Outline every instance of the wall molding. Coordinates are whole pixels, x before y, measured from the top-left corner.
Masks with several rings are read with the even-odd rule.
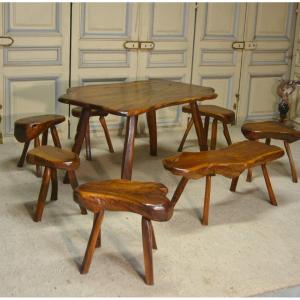
[[[60,47],[11,47],[9,48],[4,48],[3,51],[3,62],[4,66],[51,66],[49,65],[61,66],[62,64],[62,48]],[[21,61],[15,60],[10,60],[9,58],[9,54],[16,51],[19,52],[32,52],[36,51],[40,52],[53,51],[56,53],[56,59],[54,60],[37,60],[35,62],[33,57],[30,61],[28,60]]]
[[[33,76],[35,77],[4,77],[4,84],[5,88],[4,95],[4,114],[5,112],[4,121],[5,119],[4,128],[4,134],[7,135],[12,135],[14,131],[14,126],[12,123],[12,119],[11,96],[11,84],[12,82],[31,81],[54,81],[55,83],[54,85],[55,89],[55,111],[54,113],[58,114],[59,112],[58,102],[57,100],[59,96],[60,87],[59,76],[43,76],[37,77]]]
[[[18,3],[11,3],[4,3],[4,30],[5,34],[22,35],[26,36],[29,35],[40,35],[44,36],[61,35],[61,29],[62,11],[61,13],[62,7],[62,3],[55,3],[55,28],[53,29],[13,29],[10,23],[11,10],[11,6],[16,4]]]

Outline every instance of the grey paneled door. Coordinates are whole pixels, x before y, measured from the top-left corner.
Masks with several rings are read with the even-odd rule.
[[[194,55],[193,83],[213,86],[220,96],[213,102],[236,111],[237,119],[240,123],[246,120],[251,120],[271,118],[277,114],[277,101],[276,88],[280,78],[289,78],[291,63],[291,55],[295,25],[296,5],[291,3],[201,3],[198,9],[197,16]],[[232,42],[240,42],[240,49],[233,49]]]
[[[0,84],[1,88],[0,99],[0,104],[3,104],[3,112],[4,118],[3,131],[5,136],[9,136],[13,133],[14,121],[18,118],[34,114],[47,113],[58,113],[67,114],[66,106],[60,106],[57,100],[58,96],[65,91],[68,86],[69,66],[69,27],[70,4],[66,3],[53,3],[4,3],[0,4],[0,19],[4,21],[0,23],[0,32],[2,36],[9,36],[14,39],[14,43],[9,47],[0,47]],[[67,123],[58,128],[66,134],[67,130]]]
[[[289,79],[290,73],[296,14],[296,3],[247,3],[246,27],[244,40],[256,43],[254,49],[244,50],[243,64],[241,74],[240,99],[238,110],[238,117],[240,121],[247,120],[253,120],[271,118],[276,116],[278,112],[278,97],[276,93],[276,88],[281,78]]]
[[[293,59],[291,74],[291,78],[295,80],[300,80],[300,15],[298,12],[297,19],[296,30],[294,42]],[[291,98],[291,110],[290,114],[291,118],[295,120],[296,122],[300,123],[300,87],[298,86],[295,92]],[[300,4],[298,4],[298,11],[300,8]]]

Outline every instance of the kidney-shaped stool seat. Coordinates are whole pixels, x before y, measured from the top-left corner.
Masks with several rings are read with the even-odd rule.
[[[90,237],[81,269],[81,274],[88,273],[94,251],[96,246],[100,248],[101,242],[101,232],[100,228],[105,210],[114,211],[125,211],[135,213],[142,216],[142,229],[144,256],[145,272],[145,282],[148,284],[153,284],[153,275],[152,248],[156,249],[156,245],[154,233],[151,221],[168,221],[171,217],[173,213],[173,207],[166,195],[168,190],[163,184],[152,182],[143,182],[123,180],[109,180],[105,181],[98,181],[85,183],[74,190],[74,200],[87,209],[94,213],[94,222]]]
[[[291,170],[292,178],[292,182],[298,182],[297,174],[295,165],[289,144],[299,140],[300,138],[300,128],[299,124],[297,129],[296,124],[292,122],[265,121],[264,121],[261,122],[245,123],[241,128],[242,133],[247,139],[252,140],[266,139],[266,143],[270,145],[271,139],[283,140],[284,144],[289,161]],[[250,181],[252,180],[252,173],[250,168],[249,170],[247,180]]]

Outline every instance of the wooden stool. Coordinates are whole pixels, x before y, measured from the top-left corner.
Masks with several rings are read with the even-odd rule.
[[[272,205],[277,205],[276,199],[272,189],[271,183],[267,171],[266,164],[284,155],[284,151],[280,148],[253,141],[245,141],[233,144],[227,148],[212,151],[198,152],[186,152],[167,158],[163,160],[164,167],[175,175],[183,176],[172,198],[173,205],[175,205],[184,189],[189,179],[197,179],[206,176],[206,184],[202,222],[203,226],[208,224],[209,207],[211,187],[211,176],[218,174],[228,177],[232,179],[230,190],[235,191],[240,174],[246,169],[259,165],[261,166],[268,191],[270,201]]]
[[[287,153],[290,165],[292,177],[292,181],[296,183],[298,182],[296,169],[295,165],[290,148],[289,144],[294,142],[300,139],[300,130],[296,130],[294,127],[296,124],[292,122],[288,122],[284,123],[276,121],[265,121],[263,122],[247,123],[242,126],[241,130],[243,134],[247,139],[252,140],[266,139],[266,144],[270,144],[271,139],[283,140],[286,152]],[[252,172],[250,168],[248,171],[247,181],[252,181]]]
[[[105,118],[108,114],[108,113],[94,109],[91,109],[90,113],[90,117],[97,116],[99,116],[99,120],[102,127],[104,131],[106,140],[109,148],[109,152],[114,153],[114,149],[111,140],[109,132],[106,123]],[[86,154],[86,158],[87,160],[91,160],[91,153],[90,132],[90,128],[89,121],[88,123],[85,136]],[[72,109],[72,116],[79,118],[81,114],[82,109],[81,107],[77,107]]]
[[[75,171],[79,166],[80,162],[78,155],[70,151],[48,145],[35,148],[29,151],[27,155],[27,162],[31,164],[37,164],[45,167],[42,180],[34,221],[41,221],[49,186],[50,179],[51,179],[52,185],[51,200],[57,200],[58,183],[57,180],[57,169],[66,170],[68,174],[72,188],[74,189],[79,185],[76,178]],[[86,209],[80,206],[82,214],[87,214]]]
[[[95,247],[100,247],[101,243],[101,225],[105,210],[116,211],[126,211],[142,215],[142,229],[145,271],[145,280],[146,284],[153,285],[153,273],[152,248],[157,250],[154,233],[151,220],[158,221],[168,221],[171,217],[173,213],[173,208],[172,204],[166,197],[168,190],[164,185],[152,182],[140,182],[124,180],[106,180],[108,181],[89,182],[78,187],[74,192],[74,200],[81,205],[94,213],[94,222],[81,269],[82,274],[88,273]]]
[[[39,116],[28,117],[17,120],[14,125],[14,135],[17,140],[22,143],[25,143],[22,154],[19,161],[17,165],[19,167],[23,166],[30,143],[34,138],[34,147],[40,146],[39,134],[42,134],[42,145],[46,145],[48,138],[48,129],[50,128],[51,133],[53,140],[55,146],[61,148],[61,144],[59,138],[57,130],[55,126],[65,121],[65,117],[60,115],[37,115]],[[37,165],[37,176],[40,177],[41,175],[41,168]]]
[[[213,105],[198,105],[200,116],[205,116],[205,121],[204,126],[206,137],[208,136],[209,122],[210,117],[213,118],[212,127],[211,138],[211,142],[210,149],[213,150],[216,148],[217,132],[217,123],[218,121],[222,122],[223,126],[223,132],[226,139],[228,145],[232,144],[232,143],[227,125],[228,124],[234,125],[235,121],[235,113],[228,109],[221,107]],[[193,119],[189,116],[187,127],[177,152],[181,152],[189,132],[193,124]],[[191,114],[192,112],[190,106],[183,106],[182,112]]]

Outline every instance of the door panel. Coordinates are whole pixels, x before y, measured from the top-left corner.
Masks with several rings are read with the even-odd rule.
[[[137,50],[128,50],[123,47],[125,41],[138,39],[138,3],[124,3],[74,3],[72,7],[72,52],[71,75],[71,86],[111,83],[132,80],[136,80],[137,64]],[[110,115],[106,118],[109,128],[117,128],[120,126],[121,118]],[[96,117],[91,119],[91,126],[92,130],[101,132],[98,119]],[[74,135],[78,119],[71,117],[71,136]]]
[[[240,71],[242,59],[242,50],[236,50],[231,48],[234,41],[243,41],[246,4],[236,3],[200,3],[197,11],[197,15],[195,39],[193,74],[192,83],[200,85],[210,86],[215,89],[218,96],[215,100],[205,102],[204,104],[214,104],[233,109],[235,102],[235,96],[238,92],[239,86]]]
[[[291,74],[291,78],[295,80],[300,80],[300,16],[298,12],[297,20],[295,36],[294,42],[293,59]],[[295,91],[290,98],[290,117],[297,122],[300,123],[300,86],[297,86]],[[300,5],[298,3],[298,10],[300,9]]]
[[[69,4],[57,3],[2,3],[0,9],[0,17],[3,21],[0,25],[0,29],[1,35],[13,37],[14,43],[9,47],[0,47],[0,83],[4,90],[0,95],[0,104],[3,104],[4,123],[3,128],[4,136],[9,136],[13,134],[14,123],[16,119],[34,114],[57,113],[67,115],[67,107],[57,102],[58,96],[64,92],[68,86],[69,41],[69,18],[70,9]],[[58,127],[60,133],[67,134],[67,121]]]
[[[141,18],[139,38],[140,41],[150,41],[155,43],[154,50],[140,50],[138,54],[138,66],[137,79],[161,78],[188,83],[191,83],[192,56],[195,12],[195,4],[189,3],[140,3],[141,11],[140,16]],[[157,111],[157,120],[158,126],[164,126],[180,124],[180,107],[173,107]]]
[[[278,97],[276,93],[276,89],[281,78],[289,78],[291,62],[292,41],[295,16],[295,3],[248,3],[247,6],[245,41],[254,41],[257,47],[253,50],[244,50],[243,65],[241,75],[241,80],[239,110],[238,117],[240,122],[245,120],[268,119],[278,116]]]

